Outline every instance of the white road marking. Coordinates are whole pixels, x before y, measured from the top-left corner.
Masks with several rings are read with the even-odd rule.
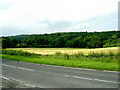
[[[10,80],[10,79],[6,77],[2,77],[3,79]]]
[[[89,78],[76,76],[64,75],[67,77],[72,77],[82,79],[88,80],[99,81],[103,82],[116,83],[120,83],[120,82],[111,81],[98,79]]]
[[[17,67],[9,65],[3,64],[1,64],[8,67],[17,68]]]
[[[30,71],[34,71],[35,70],[25,68],[19,67],[16,68],[26,70]]]
[[[83,79],[90,80],[94,80],[92,78],[88,78],[82,77],[74,76],[72,77]]]
[[[116,83],[120,83],[120,82],[109,81],[105,80],[97,79],[88,78],[76,76],[65,75],[65,76],[70,77],[78,78],[82,79],[91,80],[104,82]],[[9,67],[21,69],[23,70],[34,71],[34,70],[26,68],[18,67],[9,65],[3,64],[2,65]],[[9,80],[8,78],[4,77],[2,78]],[[57,67],[59,67],[58,65]]]
[[[69,75],[64,75],[67,76]]]
[[[96,81],[106,82],[117,83],[119,82],[110,81],[97,79],[92,79]]]
[[[23,70],[34,71],[34,70],[26,68],[18,67],[9,65],[3,64],[1,65],[14,68],[22,69]]]

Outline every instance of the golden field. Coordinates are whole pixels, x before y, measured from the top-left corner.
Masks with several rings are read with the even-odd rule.
[[[58,52],[63,53],[63,54],[66,53],[72,55],[70,54],[84,53],[82,54],[86,55],[92,52],[99,53],[106,53],[106,54],[111,52],[114,53],[118,53],[119,52],[118,48],[119,49],[118,47],[112,47],[108,48],[103,48],[89,49],[74,48],[8,48],[6,49],[13,50],[21,50],[29,52],[38,54],[47,55],[54,54]]]

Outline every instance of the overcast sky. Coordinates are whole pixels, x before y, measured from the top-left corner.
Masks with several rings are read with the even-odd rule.
[[[2,31],[2,35],[9,35],[28,34],[39,34],[44,33],[63,32],[71,32],[90,31],[96,31],[113,30],[117,30],[118,26],[118,1],[120,0],[0,0],[0,30]]]

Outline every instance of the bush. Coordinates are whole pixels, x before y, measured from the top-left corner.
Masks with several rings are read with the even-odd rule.
[[[15,55],[24,56],[28,56],[37,55],[39,54],[35,54],[33,53],[27,52],[20,50],[10,50],[2,49],[2,54]]]
[[[22,48],[27,48],[28,46],[24,43],[20,43],[22,44],[17,44],[17,46],[15,47]]]
[[[70,59],[70,55],[65,53],[64,55],[63,53],[63,58],[68,59]]]

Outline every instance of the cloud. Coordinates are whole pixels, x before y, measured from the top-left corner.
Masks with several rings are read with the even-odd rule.
[[[99,16],[86,20],[82,22],[78,22],[74,25],[73,25],[72,29],[75,29],[76,28],[76,31],[99,31],[110,30],[114,30],[118,29],[118,12],[117,11],[104,16]],[[75,27],[77,26],[77,28]]]
[[[117,28],[116,21],[113,20],[116,19],[116,13],[113,16],[112,13],[116,12],[117,12],[117,5],[118,1],[116,0],[0,0],[0,28],[3,32],[3,35],[8,35],[26,33],[44,33],[66,31],[79,31],[84,29],[93,30],[91,29],[95,30],[96,28],[101,29],[110,29]],[[110,18],[108,17],[111,16]]]
[[[12,6],[13,5],[6,0],[0,0],[0,11],[6,10],[11,8]]]
[[[46,33],[61,32],[73,32],[88,31],[88,32],[91,31],[97,31],[112,30],[116,30],[118,28],[118,24],[117,24],[118,22],[117,17],[118,19],[117,12],[113,12],[115,13],[112,13],[108,15],[101,17],[102,16],[92,18],[84,21],[72,22],[70,22],[62,20],[63,21],[50,22],[50,20],[44,19],[39,21],[38,19],[35,23],[25,23],[29,21],[29,20],[27,21],[26,19],[26,21],[21,27],[21,24],[17,24],[17,22],[15,26],[15,24],[10,24],[6,26],[3,26],[3,35],[8,35],[23,34],[35,34]]]

